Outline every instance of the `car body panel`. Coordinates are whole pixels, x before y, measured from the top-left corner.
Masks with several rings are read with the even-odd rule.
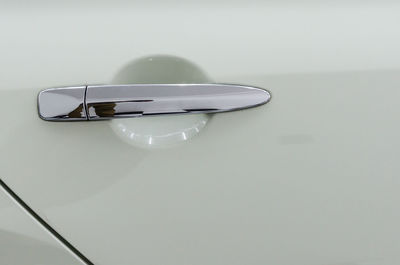
[[[43,227],[42,227],[21,208],[6,191],[0,187],[0,264],[9,265],[31,264],[54,265],[63,264],[80,265],[85,264],[56,239]]]
[[[287,2],[283,3],[254,1],[187,3],[151,1],[147,3],[102,2],[95,7],[74,2],[69,6],[50,4],[18,10],[11,4],[1,11],[0,21],[3,36],[1,70],[2,125],[0,129],[0,177],[56,230],[96,264],[307,264],[400,264],[399,201],[399,132],[400,63],[398,59],[400,43],[399,18],[400,5],[392,2],[339,2],[326,5],[318,1]],[[268,89],[272,95],[271,102],[258,108],[207,116],[207,123],[195,137],[177,145],[154,149],[127,144],[113,129],[120,124],[130,124],[128,120],[93,122],[56,123],[42,121],[37,114],[36,96],[41,89],[60,86],[111,83],[123,67],[136,59],[154,54],[172,55],[192,61],[208,74],[213,82],[246,84]],[[146,118],[155,124],[161,119]]]

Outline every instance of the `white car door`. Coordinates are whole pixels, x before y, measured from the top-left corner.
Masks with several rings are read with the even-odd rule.
[[[0,178],[46,222],[93,264],[194,265],[274,264],[279,265],[374,264],[400,264],[399,156],[400,70],[400,3],[388,1],[167,1],[78,1],[19,3],[3,2],[0,12],[0,87],[2,122],[0,126]],[[52,122],[40,120],[37,109],[37,95],[42,89],[73,85],[151,83],[215,83],[246,84],[267,89],[272,95],[270,102],[256,108],[226,113],[145,117],[92,122]]]

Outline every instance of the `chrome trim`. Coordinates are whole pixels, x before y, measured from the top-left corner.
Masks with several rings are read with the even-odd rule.
[[[72,121],[87,120],[86,107],[84,103],[85,97],[86,86],[78,86],[74,87],[52,88],[41,91],[38,96],[38,109],[39,115],[43,120],[54,121]]]
[[[183,114],[190,113],[212,113],[232,111],[259,106],[268,102],[271,97],[268,91],[258,88],[248,86],[224,84],[133,84],[131,85],[91,85],[84,87],[55,88],[43,90],[38,96],[39,115],[42,119],[54,121],[85,120],[100,120],[116,118],[137,117],[148,115]]]

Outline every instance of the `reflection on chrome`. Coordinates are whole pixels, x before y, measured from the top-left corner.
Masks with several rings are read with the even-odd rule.
[[[41,91],[38,96],[38,110],[40,118],[50,121],[74,121],[87,120],[86,107],[84,103],[86,86],[81,86],[77,87],[53,88]]]
[[[271,99],[268,91],[258,88],[248,86],[224,84],[133,84],[131,85],[96,85],[76,87],[56,88],[47,89],[40,92],[38,98],[38,105],[39,115],[42,119],[52,121],[95,120],[100,120],[117,118],[138,117],[150,115],[183,114],[214,113],[232,111],[255,107],[266,103]]]

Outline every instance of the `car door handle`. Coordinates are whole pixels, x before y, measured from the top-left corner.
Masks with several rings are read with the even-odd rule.
[[[46,89],[41,91],[38,96],[38,110],[40,118],[47,121],[63,121],[102,120],[115,118],[136,117],[148,115],[182,114],[189,113],[212,113],[232,111],[259,106],[269,101],[272,95],[266,90],[250,86],[223,84],[132,84],[130,85],[98,85],[78,86]]]

